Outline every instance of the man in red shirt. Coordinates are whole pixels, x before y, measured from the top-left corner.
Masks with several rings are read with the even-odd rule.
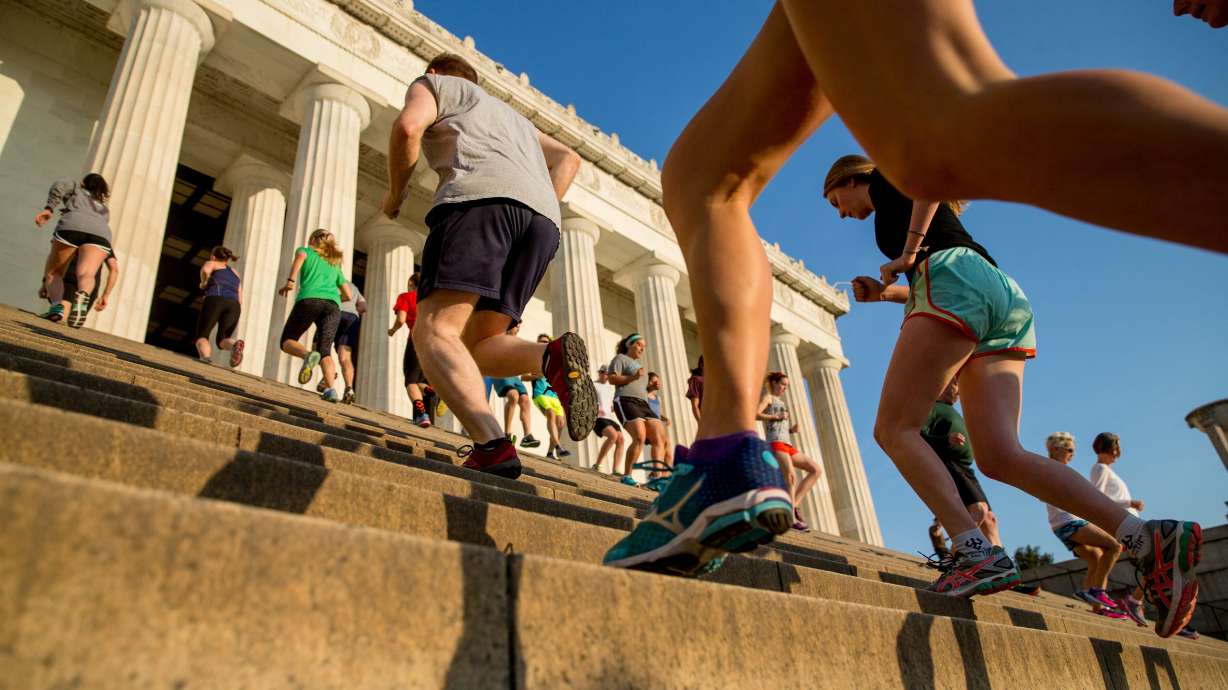
[[[388,336],[392,337],[402,326],[406,326],[410,334],[403,357],[403,370],[405,386],[413,406],[413,422],[424,428],[431,427],[431,422],[423,401],[422,384],[427,383],[418,359],[413,342],[412,335],[418,312],[417,303],[417,291],[419,275],[416,271],[408,280],[408,291],[399,295],[394,306],[395,321],[388,331]]]

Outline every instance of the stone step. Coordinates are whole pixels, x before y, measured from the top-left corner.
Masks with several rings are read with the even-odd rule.
[[[0,426],[29,432],[13,434],[10,442],[14,463],[167,492],[232,502],[413,535],[493,547],[506,551],[598,564],[603,553],[631,524],[600,525],[602,514],[549,500],[357,456],[336,455],[292,460],[212,445],[35,405],[12,403],[0,408]],[[826,571],[779,559],[735,558],[710,579],[745,587],[870,604],[888,608],[1087,635],[1186,650],[1197,649],[1198,642],[1163,639],[1039,604],[1025,597],[1011,605],[1005,595],[975,603]],[[1228,644],[1203,653],[1228,657]]]
[[[329,521],[183,497],[35,470],[0,465],[0,574],[0,665],[21,688],[254,687],[514,687],[520,689],[570,687],[1033,687],[1224,687],[1228,682],[1228,660],[1180,650],[662,577],[340,525]],[[618,653],[623,640],[655,640],[652,652]]]

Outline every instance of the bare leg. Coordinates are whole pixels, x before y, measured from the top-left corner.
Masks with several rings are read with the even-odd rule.
[[[321,357],[320,364],[323,380],[327,388],[334,388],[337,367],[331,355]]]
[[[512,424],[515,413],[520,406],[520,395],[518,391],[511,389],[504,398],[505,403],[503,412],[505,433],[510,436],[512,432]]]
[[[424,372],[434,388],[463,425],[475,442],[483,443],[502,437],[503,432],[487,401],[481,373],[461,337],[477,299],[477,295],[451,290],[440,290],[434,292],[419,304],[419,315],[412,334],[414,345]]]
[[[520,395],[517,391],[518,399],[519,415],[524,436],[529,436],[531,428],[531,402],[528,395]]]
[[[1082,527],[1070,537],[1072,541],[1094,549],[1099,553],[1094,574],[1089,565],[1089,576],[1090,586],[1104,589],[1107,585],[1108,576],[1120,554],[1120,546],[1114,537],[1095,526],[1090,524]]]
[[[1028,203],[1099,225],[1228,253],[1228,237],[1221,220],[1228,216],[1228,195],[1223,194],[1223,166],[1228,157],[1228,111],[1173,83],[1149,75],[1115,70],[1064,72],[1019,79],[1004,65],[981,29],[971,0],[932,0],[894,5],[888,13],[874,3],[822,3],[782,0],[791,26],[814,74],[845,124],[888,177],[913,199],[989,198]],[[788,92],[804,99],[807,90],[799,85]],[[976,125],[994,121],[994,128]]]
[[[1128,513],[1092,486],[1087,479],[1071,468],[1023,449],[1018,440],[1024,361],[1016,356],[992,355],[970,360],[960,376],[960,391],[971,443],[976,450],[978,464],[987,476],[1007,483],[1043,501],[1080,516],[1112,535]]]
[[[1083,580],[1081,589],[1085,590],[1098,585],[1094,584],[1098,581],[1098,574],[1103,555],[1103,551],[1098,548],[1084,545],[1079,545],[1074,550],[1074,554],[1087,563],[1087,569]],[[1098,604],[1092,604],[1092,610],[1097,611],[1102,607]]]
[[[304,359],[312,352],[300,342],[296,340],[290,340],[288,339],[283,341],[281,348],[283,352],[291,355],[297,358]]]
[[[650,459],[655,462],[664,463],[666,458],[665,445],[666,445],[664,428],[662,423],[657,420],[647,420],[645,425],[647,442],[650,444]],[[663,474],[659,471],[653,471],[650,476],[657,477]]]
[[[645,424],[643,420],[638,419],[630,421],[626,424],[627,431],[630,436],[630,442],[627,446],[624,458],[624,467],[623,474],[631,474],[634,464],[639,461],[642,456],[646,433]]]
[[[422,387],[418,384],[407,384],[406,387],[407,394],[411,401],[412,402],[419,402],[423,401]]]
[[[696,440],[755,430],[755,415],[762,375],[767,365],[772,278],[763,248],[749,214],[751,205],[779,168],[832,111],[817,86],[779,6],[773,10],[757,39],[718,91],[692,120],[671,149],[662,172],[665,210],[676,233],[687,265],[705,360],[705,413],[699,422]],[[738,257],[739,271],[728,272],[729,257]]]
[[[541,374],[541,361],[546,348],[545,344],[527,341],[518,337],[506,334],[506,330],[511,321],[510,317],[492,310],[474,312],[463,332],[462,339],[468,348],[474,361],[482,373],[489,376],[503,377],[524,374]]]
[[[975,525],[959,497],[954,481],[930,446],[923,439],[920,430],[940,393],[972,352],[975,343],[952,327],[928,318],[914,318],[906,321],[902,329],[885,378],[874,431],[875,438],[913,489],[953,537],[972,529]],[[965,402],[965,414],[970,403]]]
[[[209,359],[212,354],[212,350],[208,340],[206,337],[196,338],[195,345],[200,359]]]
[[[806,473],[798,483],[792,500],[795,506],[799,504],[800,500],[806,497],[814,487],[821,475],[821,469],[815,461],[804,453],[797,453],[791,459],[795,471],[805,471]]]
[[[998,523],[995,515],[989,508],[988,504],[984,502],[980,502],[967,506],[967,509],[971,518],[977,525],[981,531],[992,544],[998,546],[1003,546],[998,529]]]
[[[797,478],[793,464],[793,460],[789,453],[778,451],[773,451],[773,454],[779,464],[786,488],[789,493],[792,505],[797,505]]]
[[[353,387],[355,374],[355,370],[352,358],[352,349],[346,345],[336,348],[339,361],[344,385],[347,389]]]
[[[546,420],[546,424],[548,432],[548,444],[547,453],[553,453],[559,444],[558,423],[558,417],[554,411],[548,409],[544,412]]]
[[[93,245],[82,245],[78,250],[78,259],[76,267],[76,274],[78,290],[91,294],[96,285],[96,277],[99,269],[109,255],[105,250]]]
[[[64,287],[62,279],[65,270],[77,248],[53,240],[45,263],[44,276],[44,283],[49,301],[53,303],[64,301]]]

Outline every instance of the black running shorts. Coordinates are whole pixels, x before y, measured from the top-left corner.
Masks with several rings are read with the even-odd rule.
[[[949,462],[944,460],[943,463],[954,481],[961,500],[965,506],[983,502],[988,505],[987,498],[972,466],[954,462]]]
[[[204,299],[198,319],[196,331],[196,339],[207,338],[214,326],[218,327],[216,339],[218,343],[234,334],[241,312],[240,304],[236,301],[222,296],[208,296]]]
[[[114,252],[110,242],[106,238],[89,233],[71,230],[58,229],[53,233],[52,240],[76,248],[86,245],[90,245],[95,246],[104,250],[109,254],[113,254]]]
[[[426,222],[430,231],[423,250],[419,284],[417,292],[420,304],[436,289],[450,289],[479,295],[475,310],[500,312],[518,323],[525,307],[537,288],[559,245],[560,233],[552,221],[515,201],[503,197],[435,206],[427,215]]]
[[[349,312],[341,312],[339,318],[339,324],[337,333],[334,344],[335,348],[348,347],[353,351],[358,349],[361,320],[360,315]]]
[[[595,436],[600,437],[603,435],[605,429],[612,427],[616,431],[621,431],[621,428],[617,422],[606,418],[599,417],[595,420],[593,432]]]
[[[296,302],[288,317],[282,332],[280,343],[289,340],[298,340],[312,324],[316,326],[315,340],[313,349],[324,357],[330,356],[340,320],[340,308],[338,303],[331,300],[315,298],[307,298]]]
[[[659,416],[652,410],[647,401],[639,398],[621,396],[615,399],[614,412],[625,427],[630,422],[638,419],[653,420],[659,420]]]

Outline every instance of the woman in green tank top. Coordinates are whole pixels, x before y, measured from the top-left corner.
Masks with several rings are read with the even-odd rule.
[[[331,402],[339,402],[340,396],[333,386],[336,370],[331,354],[340,318],[340,305],[343,298],[349,300],[351,293],[341,267],[343,254],[336,244],[336,237],[325,229],[319,229],[310,236],[307,246],[297,248],[285,285],[279,289],[279,295],[285,298],[298,283],[298,292],[294,306],[288,317],[281,336],[281,350],[304,361],[298,376],[299,383],[305,385],[311,381],[316,363],[321,365],[325,389],[321,397]],[[309,350],[299,340],[312,324],[316,327],[313,349]]]

